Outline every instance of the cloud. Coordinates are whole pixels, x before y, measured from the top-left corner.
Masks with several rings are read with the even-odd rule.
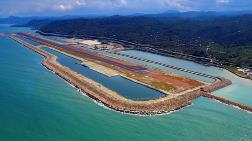
[[[84,0],[80,1],[82,0],[78,0],[74,1],[69,1],[64,3],[56,4],[53,8],[54,10],[59,11],[69,11],[75,9],[79,7],[85,6],[86,4],[86,2]]]
[[[216,0],[216,3],[219,4],[226,4],[230,3],[230,0]]]
[[[164,3],[168,8],[171,8],[182,12],[187,11],[193,10],[193,8],[191,6],[187,5],[185,1],[177,0],[165,0]]]
[[[76,0],[76,5],[81,6],[85,6],[86,4],[86,2],[84,1]]]
[[[56,5],[55,8],[55,10],[63,11],[72,10],[73,8],[73,6],[69,4],[68,5],[66,4],[59,4],[61,5]]]
[[[127,0],[120,0],[121,5],[125,6],[129,3],[128,2]]]
[[[184,12],[187,11],[217,11],[240,10],[252,10],[252,0],[21,0],[0,0],[0,16],[7,15],[54,15],[87,14],[117,14],[144,13],[159,13],[165,11],[172,10],[176,10]]]

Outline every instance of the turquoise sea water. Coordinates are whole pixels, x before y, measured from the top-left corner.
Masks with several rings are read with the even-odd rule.
[[[252,114],[240,110],[205,98],[201,98],[194,100],[192,105],[176,112],[164,115],[147,117],[123,114],[102,107],[95,103],[89,98],[78,92],[64,81],[40,65],[43,58],[25,47],[5,37],[0,37],[0,62],[1,66],[0,73],[0,140],[3,141],[97,141],[105,140],[126,141],[130,140],[137,141],[228,141],[248,141],[252,140]],[[222,75],[232,80],[234,84],[231,86],[216,92],[214,94],[250,105],[252,105],[252,82],[238,78],[230,73],[219,70],[213,67],[206,67],[190,62],[156,55],[133,51],[129,51],[128,53],[147,56],[152,59],[160,59],[168,63],[173,63],[184,67],[193,68],[199,71],[216,75]],[[12,28],[1,25],[0,32],[15,31],[26,31],[29,29]]]

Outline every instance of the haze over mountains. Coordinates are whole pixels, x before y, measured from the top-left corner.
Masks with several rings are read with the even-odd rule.
[[[246,14],[252,14],[252,10],[240,11],[227,11],[223,12],[211,11],[195,11],[181,12],[174,10],[170,10],[165,12],[154,14],[138,13],[122,15],[120,16],[151,16],[170,17],[185,17],[189,18],[189,17],[208,16],[236,16]],[[106,17],[113,16],[113,14],[108,15],[100,14],[88,14],[84,15],[74,15],[56,16],[21,16],[23,17],[17,16],[11,16],[4,18],[0,18],[0,23],[11,24],[24,24],[32,20],[45,19],[64,19],[83,18],[89,18]]]

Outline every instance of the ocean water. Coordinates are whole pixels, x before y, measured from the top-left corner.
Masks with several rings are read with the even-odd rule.
[[[145,141],[234,141],[248,141],[252,140],[252,114],[217,102],[206,98],[201,98],[194,100],[192,105],[178,111],[168,114],[156,116],[140,116],[124,114],[110,110],[99,105],[94,102],[89,98],[83,95],[64,81],[46,69],[41,64],[43,58],[27,48],[5,37],[0,37],[0,62],[1,66],[0,73],[0,141],[62,141],[99,141],[103,140],[114,141],[136,141],[140,140]],[[252,82],[238,78],[230,73],[218,69],[213,67],[206,67],[186,61],[175,59],[173,63],[187,67],[193,67],[203,72],[225,76],[233,81],[234,85],[218,91],[214,94],[247,104],[252,105]],[[27,31],[30,29],[20,28],[11,28],[5,25],[0,25],[0,32],[19,31]],[[129,53],[147,56],[153,59],[163,59],[169,61],[171,58],[164,58],[161,56],[133,51]]]

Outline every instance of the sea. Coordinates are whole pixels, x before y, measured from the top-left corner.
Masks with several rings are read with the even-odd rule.
[[[165,114],[152,116],[145,116],[126,114],[114,111],[105,107],[86,96],[70,85],[61,78],[49,71],[41,65],[43,58],[29,49],[5,36],[0,36],[0,136],[0,141],[252,141],[252,113],[247,112],[231,106],[223,104],[211,99],[204,98],[200,98],[193,100],[191,105],[177,111]],[[142,56],[149,59],[217,76],[222,76],[232,80],[233,84],[223,89],[214,92],[214,94],[241,103],[252,106],[252,81],[240,78],[233,74],[225,70],[214,67],[208,67],[193,62],[132,50],[122,52],[126,54]],[[0,25],[0,32],[7,33],[23,31],[26,32],[36,32],[28,28],[12,27],[9,25]],[[173,72],[175,73],[198,79],[204,81],[209,81],[202,78],[179,72]],[[153,67],[157,67],[169,71],[168,69],[143,62],[138,62]],[[117,57],[126,60],[129,58]]]

